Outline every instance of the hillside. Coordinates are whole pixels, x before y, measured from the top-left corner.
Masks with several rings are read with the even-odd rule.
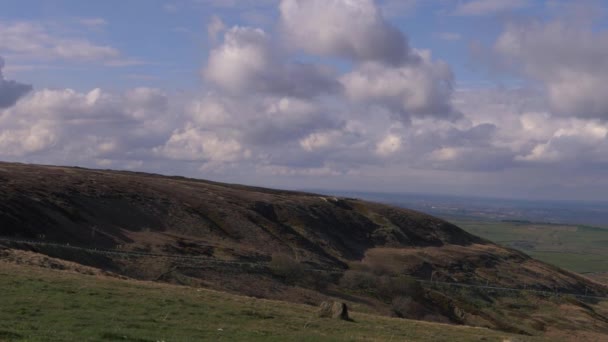
[[[542,334],[557,329],[579,329],[608,333],[608,318],[597,309],[595,300],[581,301],[571,296],[553,297],[561,293],[607,296],[608,292],[604,286],[579,275],[537,261],[520,252],[494,244],[470,234],[445,221],[417,212],[350,198],[341,198],[139,173],[62,167],[0,163],[0,234],[6,255],[13,255],[16,249],[28,250],[132,278],[200,286],[241,294],[316,305],[327,297],[340,298],[359,311],[486,327],[525,334]],[[545,308],[563,304],[578,315],[576,321]],[[452,287],[453,283],[491,287],[495,289]],[[501,287],[539,292],[501,291]]]
[[[388,340],[439,341],[466,341],[486,339],[490,341],[523,340],[510,334],[484,329],[414,321],[357,313],[352,313],[353,323],[315,318],[315,307],[227,294],[221,292],[157,283],[118,279],[97,275],[84,275],[69,271],[52,271],[33,266],[18,266],[0,261],[0,287],[6,290],[0,298],[0,341],[48,341],[52,340],[89,341],[191,341],[195,340],[262,341],[304,340],[309,341],[371,341]],[[543,341],[539,338],[526,338],[531,341]]]

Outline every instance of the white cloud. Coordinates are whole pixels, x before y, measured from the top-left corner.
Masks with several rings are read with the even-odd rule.
[[[218,35],[203,69],[205,94],[168,94],[159,89],[137,88],[114,92],[103,90],[42,89],[9,96],[5,89],[21,84],[0,78],[0,97],[13,99],[0,108],[0,159],[119,168],[133,168],[233,181],[295,186],[319,185],[348,187],[353,185],[394,190],[395,184],[416,187],[421,179],[440,190],[468,183],[500,184],[504,176],[530,186],[529,174],[537,175],[541,184],[550,172],[568,167],[580,179],[589,174],[602,175],[608,163],[606,103],[601,91],[607,68],[605,31],[540,22],[523,22],[509,25],[492,48],[510,70],[540,83],[543,89],[453,89],[454,77],[450,67],[441,60],[433,59],[428,51],[410,48],[404,35],[386,21],[376,3],[362,0],[302,1],[285,0],[281,5],[281,32],[294,43],[285,47],[272,30],[236,26],[228,29],[218,20],[210,26],[211,39]],[[42,24],[31,24],[21,33],[6,37],[30,37],[12,45],[11,59],[49,53],[49,58],[73,61],[91,60],[124,64],[128,59],[101,54],[89,58],[75,53],[56,54],[55,48],[61,44],[67,52],[78,37],[66,38]],[[340,66],[333,69],[322,63],[337,61]],[[239,1],[214,5],[239,7]],[[0,48],[8,49],[12,43],[2,40]],[[443,35],[438,38],[457,39],[458,35]],[[250,1],[242,5],[251,9],[257,5]]]
[[[258,75],[262,75],[271,68],[273,58],[269,38],[263,30],[241,27],[234,27],[227,32],[223,44],[210,52],[208,65],[204,72],[207,79],[219,85],[223,88],[233,92],[237,92],[251,89],[257,81]]]
[[[357,62],[368,61],[373,61],[396,65],[402,64],[411,58],[406,36],[384,19],[380,10],[372,0],[285,0],[280,3],[281,23],[290,44],[309,53],[317,55],[343,57]]]
[[[251,152],[243,147],[238,141],[230,138],[221,137],[213,131],[205,131],[197,128],[188,123],[184,129],[175,130],[164,146],[155,148],[154,152],[161,154],[166,157],[172,159],[191,161],[214,162],[232,162],[248,158]]]
[[[15,129],[3,129],[0,133],[0,155],[12,157],[20,157],[28,154],[40,152],[53,147],[58,138],[57,136],[51,127],[46,127],[45,122],[39,122],[29,127],[23,127]]]
[[[41,22],[30,22],[26,21],[10,22],[4,22],[0,21],[0,53],[11,56],[14,59],[57,60],[80,61],[100,61],[117,63],[124,59],[119,50],[109,45],[97,44],[90,41],[88,39],[76,37],[68,37],[59,32],[55,32],[54,27]]]
[[[392,67],[372,62],[364,63],[342,77],[342,83],[349,98],[355,101],[364,102],[370,102],[385,105],[394,110],[401,113],[406,119],[411,115],[425,115],[441,117],[449,117],[457,115],[451,110],[450,98],[452,90],[453,76],[449,66],[442,61],[432,62],[430,54],[422,52],[420,56],[420,62],[399,67]]]
[[[376,153],[382,156],[387,156],[392,154],[396,152],[400,149],[401,145],[401,138],[398,136],[393,134],[389,134],[377,144],[376,149]]]
[[[111,156],[115,158],[123,158],[151,148],[162,142],[173,129],[173,124],[166,115],[168,108],[166,96],[158,90],[143,88],[129,90],[122,94],[113,94],[97,89],[82,93],[69,89],[50,90],[46,89],[35,91],[24,97],[13,106],[0,112],[0,124],[2,135],[0,147],[0,156],[26,156],[31,155],[40,157],[41,152],[45,151],[46,157],[61,160],[69,155],[76,161],[89,161],[102,156],[107,159]]]
[[[574,116],[586,118],[608,118],[608,99],[603,88],[608,81],[608,30],[595,30],[590,23],[571,22],[564,20],[545,22],[537,21],[509,24],[493,46],[496,58],[501,58],[502,64],[524,77],[539,81],[543,86],[548,100],[554,113],[567,116]]]
[[[302,97],[310,97],[325,93],[331,93],[339,90],[339,84],[334,78],[332,70],[312,64],[294,63],[285,62],[275,50],[270,36],[261,29],[237,26],[232,28],[225,33],[224,40],[222,44],[210,52],[208,63],[203,72],[206,79],[217,85],[222,89],[233,94],[241,94],[266,93]]]
[[[332,146],[337,139],[341,138],[342,133],[338,130],[331,130],[329,131],[324,131],[316,132],[312,133],[305,137],[299,140],[300,146],[305,150],[309,152],[321,150]]]
[[[459,116],[451,109],[450,98],[452,90],[453,76],[449,66],[441,61],[432,61],[430,52],[410,48],[406,36],[384,18],[381,10],[372,0],[333,0],[329,1],[313,0],[308,1],[292,0],[283,0],[280,5],[282,30],[288,45],[314,55],[347,59],[354,62],[353,69],[340,77],[345,94],[352,102],[377,105],[398,113],[406,121],[415,115],[451,118]],[[292,82],[302,82],[300,78],[291,78]],[[313,83],[307,81],[302,84]]]
[[[587,161],[593,163],[608,161],[606,154],[608,151],[608,125],[593,121],[587,121],[576,119],[570,119],[568,123],[555,131],[551,137],[547,140],[539,143],[527,154],[518,156],[517,159],[522,161],[539,162],[574,162]]]
[[[470,16],[477,16],[490,15],[511,10],[520,9],[529,6],[529,0],[470,0],[459,5],[454,12],[455,15]]]

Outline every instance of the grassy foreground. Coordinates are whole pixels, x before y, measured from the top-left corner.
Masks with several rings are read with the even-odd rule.
[[[240,341],[244,340],[285,341],[458,341],[502,341],[509,338],[509,334],[483,329],[421,322],[355,313],[350,314],[356,322],[347,322],[315,318],[316,307],[238,296],[209,290],[155,283],[115,279],[6,263],[0,260],[0,341],[200,341],[209,340]],[[518,336],[516,340],[538,340],[538,338],[523,338]]]

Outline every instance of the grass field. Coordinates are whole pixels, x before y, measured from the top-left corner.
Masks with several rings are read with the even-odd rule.
[[[608,272],[608,229],[583,226],[517,222],[509,222],[457,218],[448,220],[469,232],[503,245],[518,249],[539,260],[579,273],[594,272]]]
[[[355,313],[350,314],[354,322],[315,318],[316,307],[239,296],[196,288],[109,278],[11,264],[0,261],[0,341],[248,341],[442,341],[504,341],[510,334],[485,329],[429,323]],[[518,341],[538,341],[542,339],[516,336]]]

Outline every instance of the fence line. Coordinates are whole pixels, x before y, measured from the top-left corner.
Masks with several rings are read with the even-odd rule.
[[[221,260],[212,258],[195,256],[187,256],[176,254],[165,254],[141,252],[123,251],[112,249],[102,249],[90,248],[50,242],[46,242],[34,240],[18,239],[7,237],[0,237],[0,242],[54,247],[110,256],[125,256],[148,257],[172,260],[187,261],[192,261],[209,264],[224,265],[235,265],[252,266],[262,268],[268,268],[271,263],[262,261],[256,262]],[[438,285],[465,288],[474,288],[488,290],[514,292],[525,292],[546,295],[571,296],[583,298],[598,299],[608,299],[608,296],[600,296],[565,292],[540,290],[529,288],[513,288],[490,285],[469,284],[458,282],[448,282],[418,278],[411,275],[407,276],[420,283],[436,286]],[[333,274],[343,274],[347,269],[329,268],[311,268],[309,267],[305,270],[312,271],[323,272]],[[191,268],[205,268],[199,265],[177,264],[176,268],[182,267]]]

